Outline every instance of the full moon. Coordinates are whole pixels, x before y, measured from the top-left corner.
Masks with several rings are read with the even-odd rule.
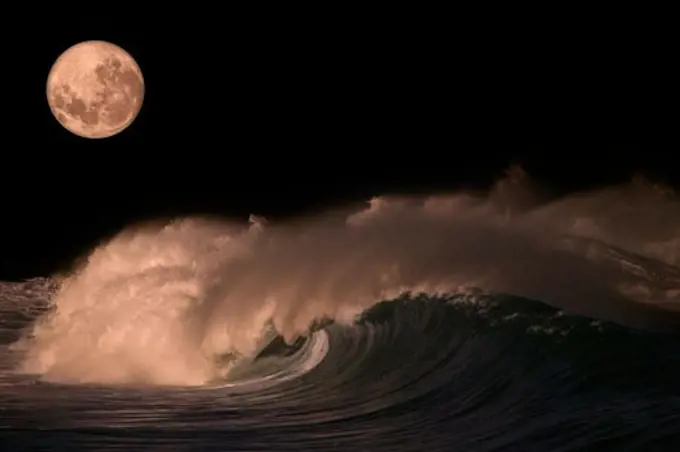
[[[142,106],[145,88],[141,70],[133,58],[123,49],[113,44],[102,41],[87,41],[75,45],[67,49],[54,63],[49,73],[47,83],[47,97],[50,108],[56,119],[69,131],[79,136],[87,138],[104,138],[112,136],[127,128],[136,118]]]

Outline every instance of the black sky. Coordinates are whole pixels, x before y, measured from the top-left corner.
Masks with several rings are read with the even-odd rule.
[[[429,192],[490,185],[509,165],[520,164],[550,192],[559,193],[625,181],[638,172],[673,184],[676,148],[664,79],[668,76],[665,59],[637,50],[626,37],[604,40],[600,46],[567,37],[555,41],[509,29],[492,33],[457,29],[436,17],[388,19],[384,16],[294,15],[283,18],[275,12],[261,12],[211,21],[185,20],[183,27],[164,17],[133,22],[74,20],[74,25],[53,24],[42,39],[14,39],[5,49],[6,61],[14,62],[12,70],[2,71],[7,116],[2,123],[0,261],[0,279],[14,279],[53,271],[88,246],[136,219],[207,212],[244,218],[251,213],[272,217],[290,216],[384,193]],[[121,45],[137,59],[144,73],[147,91],[141,115],[127,131],[108,140],[87,140],[71,135],[52,118],[45,97],[46,76],[54,60],[69,46],[88,39],[102,39]]]

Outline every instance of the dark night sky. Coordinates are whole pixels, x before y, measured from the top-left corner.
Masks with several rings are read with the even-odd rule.
[[[324,14],[311,21],[301,16],[283,19],[274,12],[267,14],[231,15],[228,20],[177,27],[158,17],[152,31],[147,22],[99,25],[55,26],[46,40],[19,41],[3,50],[16,69],[3,72],[7,118],[2,122],[0,260],[0,280],[51,272],[99,239],[138,218],[208,212],[241,217],[254,213],[272,217],[292,215],[382,193],[435,191],[488,186],[509,164],[520,164],[552,192],[559,193],[626,180],[638,171],[672,183],[677,140],[671,138],[670,117],[664,115],[664,63],[645,51],[644,64],[626,41],[609,42],[602,49],[568,40],[560,43],[532,37],[515,42],[512,35],[467,34],[431,20],[341,20]],[[147,89],[144,107],[136,122],[122,134],[105,140],[86,140],[69,134],[51,115],[44,95],[46,78],[53,61],[69,46],[86,39],[106,39],[126,49],[137,59],[143,71]]]

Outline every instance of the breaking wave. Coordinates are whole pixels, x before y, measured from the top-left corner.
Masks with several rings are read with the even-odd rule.
[[[566,311],[643,328],[675,330],[679,323],[669,312],[680,298],[680,210],[675,195],[643,181],[546,203],[536,203],[523,171],[515,169],[487,195],[461,194],[420,198],[376,198],[359,210],[344,210],[274,225],[253,216],[247,226],[217,219],[187,218],[170,222],[132,226],[93,251],[76,271],[60,280],[49,309],[13,348],[23,354],[20,370],[53,381],[79,383],[176,385],[202,385],[228,379],[231,372],[249,362],[277,335],[289,343],[308,335],[312,326],[326,320],[349,326],[375,303],[407,293],[438,295],[467,293],[504,294],[539,300]]]
[[[233,440],[245,450],[297,450],[357,448],[367,450],[450,450],[452,438],[462,450],[495,450],[509,447],[524,450],[579,450],[592,445],[637,450],[680,441],[680,346],[678,306],[680,299],[680,204],[675,194],[644,181],[540,203],[522,171],[515,169],[489,193],[377,198],[358,209],[347,208],[273,225],[253,216],[247,225],[202,217],[132,226],[93,250],[72,273],[0,286],[0,409],[3,425],[14,428],[17,444],[41,447],[40,438],[21,434],[31,425],[69,433],[66,448],[155,444],[163,427],[163,442],[211,451]]]

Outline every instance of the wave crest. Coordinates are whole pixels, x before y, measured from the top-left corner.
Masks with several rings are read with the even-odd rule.
[[[680,209],[677,196],[637,183],[542,204],[522,170],[513,170],[486,195],[466,193],[421,198],[405,197],[377,198],[357,211],[340,211],[273,225],[253,216],[247,225],[213,219],[193,218],[131,227],[93,251],[82,266],[62,281],[51,302],[52,307],[13,348],[23,353],[22,371],[42,375],[49,380],[81,383],[199,385],[228,377],[235,365],[256,355],[271,339],[267,325],[290,342],[307,333],[314,322],[324,318],[349,324],[374,303],[408,292],[444,293],[472,288],[542,300],[569,310],[642,326],[677,328],[677,319],[652,305],[673,306],[680,296],[678,270],[680,255]]]

